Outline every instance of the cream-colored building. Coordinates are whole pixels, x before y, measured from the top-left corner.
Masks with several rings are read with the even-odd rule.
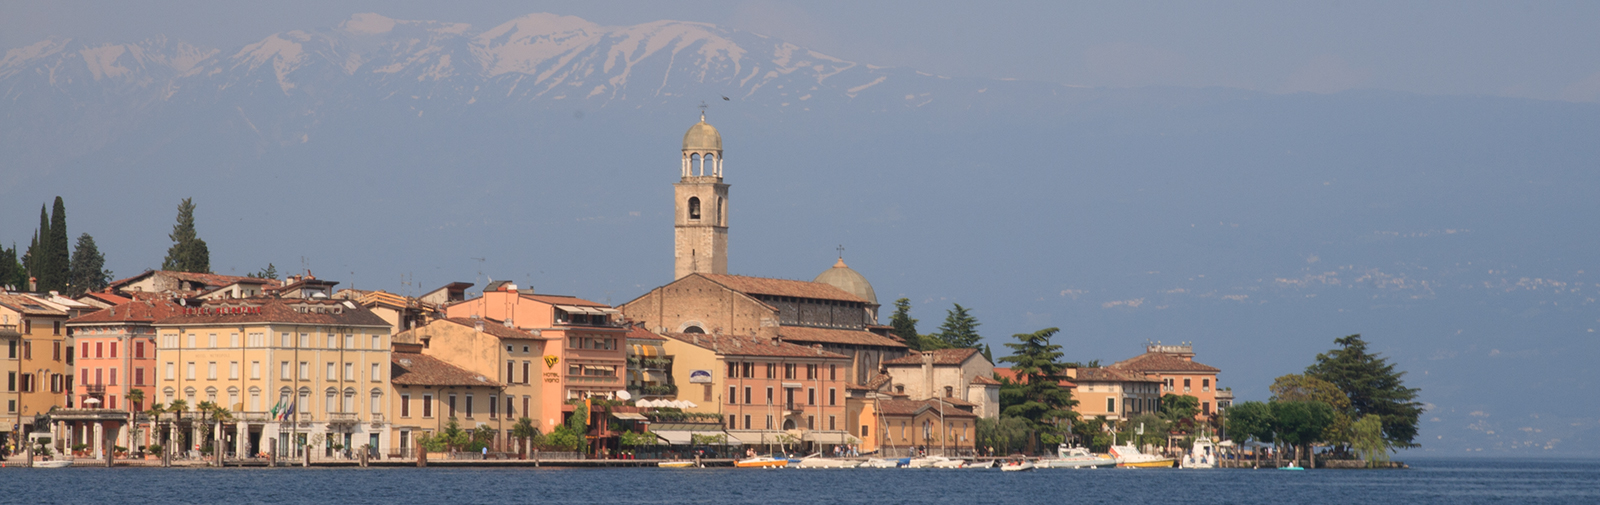
[[[482,411],[467,419],[458,419],[464,430],[486,425],[496,431],[495,450],[510,451],[512,438],[510,432],[519,418],[543,419],[540,415],[547,388],[542,374],[548,368],[544,360],[550,339],[524,330],[506,326],[504,322],[478,318],[456,317],[435,320],[428,324],[395,335],[396,344],[415,344],[420,353],[494,382],[500,386],[499,392],[479,393],[471,402]],[[435,430],[437,426],[427,426],[421,415],[409,415],[407,424],[396,428],[401,431],[414,427],[419,430]],[[434,384],[413,373],[414,386],[448,386],[452,384]],[[414,401],[421,401],[423,393],[412,394]],[[414,436],[398,435],[400,440],[414,440]]]
[[[395,342],[391,356],[392,368],[391,417],[388,455],[408,459],[416,457],[419,436],[435,434],[444,429],[453,417],[463,431],[469,431],[486,424],[509,432],[516,421],[498,409],[497,398],[507,395],[503,385],[487,376],[424,353],[422,344]],[[497,451],[510,451],[509,437],[497,437]]]
[[[999,383],[993,379],[994,366],[975,349],[940,349],[932,351],[914,352],[908,356],[883,362],[885,371],[892,377],[894,391],[913,400],[923,400],[936,397],[952,400],[959,404],[970,404],[973,413],[981,417],[995,419],[999,418]]]
[[[1161,393],[1160,381],[1137,373],[1110,367],[1098,368],[1076,368],[1067,370],[1067,376],[1076,386],[1072,394],[1079,403],[1073,410],[1084,418],[1099,418],[1115,421],[1124,420],[1141,413],[1158,413]]]
[[[170,406],[174,400],[183,400],[191,410],[201,402],[214,402],[234,412],[234,420],[218,432],[234,455],[253,456],[274,451],[281,457],[297,457],[307,445],[315,458],[339,457],[368,445],[375,455],[387,453],[386,430],[390,364],[389,324],[353,302],[324,299],[271,298],[219,299],[188,307],[179,315],[157,321],[156,397],[146,400]],[[198,423],[188,423],[188,430],[178,435],[188,451],[202,437]]]

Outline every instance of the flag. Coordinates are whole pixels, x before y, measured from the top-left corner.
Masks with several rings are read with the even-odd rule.
[[[277,419],[279,413],[283,403],[282,399],[269,409],[273,419]]]
[[[288,420],[294,415],[295,409],[295,402],[290,401],[284,411],[284,420]]]

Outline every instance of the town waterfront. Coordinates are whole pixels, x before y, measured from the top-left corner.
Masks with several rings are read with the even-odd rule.
[[[74,468],[55,470],[8,468],[0,470],[0,503],[403,503],[444,501],[466,503],[526,503],[533,502],[643,504],[654,503],[1064,503],[1453,503],[1593,503],[1600,500],[1600,460],[1407,459],[1412,469],[1387,471],[1321,471],[1129,469],[1063,470],[1005,473],[994,470],[885,469],[881,470],[799,470],[607,468],[603,469],[445,469],[441,468],[249,469]]]

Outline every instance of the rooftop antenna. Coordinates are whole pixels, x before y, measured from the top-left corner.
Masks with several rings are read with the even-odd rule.
[[[470,257],[469,259],[476,260],[479,264],[477,272],[477,276],[474,280],[481,283],[484,277],[483,270],[484,263],[487,259],[483,257]],[[489,280],[492,282],[492,279]]]

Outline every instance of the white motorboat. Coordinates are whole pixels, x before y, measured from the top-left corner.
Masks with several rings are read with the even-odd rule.
[[[1013,460],[1001,465],[1001,470],[1006,472],[1023,471],[1030,471],[1035,469],[1035,465],[1029,461],[1023,460]]]
[[[33,468],[65,468],[73,465],[73,460],[49,460],[47,461],[39,461],[33,462]]]
[[[911,459],[907,465],[910,468],[930,468],[935,467],[940,463],[948,462],[952,459],[941,456],[924,456],[926,457],[915,458]]]
[[[987,469],[992,468],[996,465],[994,460],[988,460],[981,462],[972,462],[962,466],[962,468],[969,469]]]
[[[1099,455],[1091,453],[1088,449],[1080,447],[1071,447],[1062,443],[1058,448],[1057,457],[1039,460],[1035,465],[1040,468],[1089,468],[1108,467],[1117,465],[1117,460],[1109,455]]]
[[[1112,446],[1109,453],[1115,457],[1119,468],[1169,468],[1176,465],[1175,459],[1156,455],[1144,454],[1131,444]]]
[[[951,459],[946,461],[937,462],[933,465],[935,468],[952,469],[962,468],[966,466],[967,462],[961,459]]]
[[[1199,469],[1214,468],[1216,463],[1217,453],[1215,446],[1209,438],[1201,437],[1196,439],[1189,453],[1184,455],[1180,462],[1180,468],[1193,469]]]
[[[908,463],[906,459],[892,459],[874,458],[862,463],[857,468],[896,468],[907,464]]]
[[[817,454],[813,454],[800,460],[795,466],[798,468],[854,468],[862,463],[858,460],[854,460],[834,458],[824,458]]]

